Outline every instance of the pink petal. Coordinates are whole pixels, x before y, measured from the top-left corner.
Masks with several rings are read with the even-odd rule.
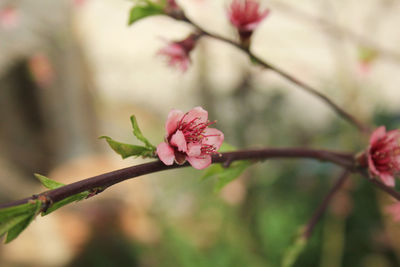
[[[270,12],[270,10],[268,9],[261,14],[259,16],[256,21],[249,23],[243,26],[243,29],[249,31],[254,31],[256,28],[262,21]]]
[[[174,161],[175,157],[174,153],[174,149],[167,144],[168,143],[162,142],[164,143],[160,143],[157,147],[157,154],[159,158],[164,164],[168,165],[172,165]]]
[[[377,169],[372,158],[372,156],[369,152],[368,155],[368,166],[369,170],[373,176],[379,176],[380,174],[380,173]]]
[[[178,124],[184,114],[181,110],[173,109],[169,112],[168,117],[165,126],[165,128],[168,136],[169,135],[170,135],[176,131],[177,127]]]
[[[372,133],[369,142],[372,147],[377,141],[378,141],[386,135],[386,130],[385,126],[380,126]]]
[[[188,123],[194,120],[194,119],[198,119],[194,122],[196,122],[196,124],[201,123],[206,123],[208,119],[208,112],[201,107],[195,107],[186,114],[183,120],[184,122]]]
[[[201,154],[201,149],[202,145],[199,143],[189,143],[188,145],[188,149],[187,154],[188,156],[193,157],[200,156]]]
[[[170,141],[171,144],[177,147],[179,151],[183,152],[187,152],[187,143],[184,135],[182,131],[178,130],[172,137]]]
[[[214,146],[216,149],[217,150],[219,149],[222,144],[224,140],[224,135],[222,132],[217,129],[213,128],[207,128],[204,132],[204,134],[202,134],[206,137],[204,138],[202,143],[205,144]]]
[[[397,129],[389,131],[386,134],[386,135],[388,139],[392,139],[393,140],[395,145],[399,144],[398,143],[398,139],[400,138],[400,131]]]
[[[381,173],[379,176],[384,184],[390,187],[394,187],[395,185],[395,181],[393,175],[385,173]]]
[[[204,155],[206,156],[198,157],[188,157],[186,158],[193,168],[198,169],[203,169],[207,167],[211,164],[211,156],[209,155]]]

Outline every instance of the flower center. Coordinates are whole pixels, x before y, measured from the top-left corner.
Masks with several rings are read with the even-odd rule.
[[[185,114],[179,122],[178,125],[177,130],[180,130],[183,134],[187,143],[194,143],[201,144],[201,155],[208,155],[216,153],[217,148],[213,145],[207,144],[202,143],[206,138],[214,136],[219,136],[217,135],[208,135],[204,134],[207,127],[217,122],[215,121],[199,122],[200,118],[195,118],[188,122],[185,122],[184,119],[187,114]]]

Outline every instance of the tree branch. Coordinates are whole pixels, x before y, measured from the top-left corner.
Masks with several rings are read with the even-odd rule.
[[[89,178],[52,190],[46,191],[36,195],[12,202],[0,204],[0,208],[3,208],[20,205],[36,199],[44,199],[46,204],[50,205],[71,196],[88,190],[93,192],[98,193],[115,184],[123,181],[132,178],[147,174],[161,171],[189,166],[188,162],[182,165],[175,164],[168,166],[159,161],[150,162],[125,168]],[[276,158],[299,158],[314,159],[333,163],[347,169],[355,169],[355,163],[353,154],[329,151],[325,150],[318,150],[302,148],[264,148],[266,149],[248,150],[243,150],[218,154],[213,156],[212,163],[222,163],[231,162],[239,160],[262,160]]]
[[[186,17],[182,20],[190,24],[196,28],[201,34],[230,44],[241,50],[254,60],[260,65],[267,69],[271,70],[285,78],[312,95],[318,98],[324,102],[329,106],[341,117],[357,128],[364,133],[370,133],[370,128],[362,123],[349,113],[332,101],[332,100],[316,89],[293,76],[289,74],[283,70],[264,60],[252,53],[249,48],[242,46],[238,43],[218,35],[208,32],[191,20]]]
[[[311,218],[308,222],[303,233],[303,237],[307,239],[310,237],[316,225],[322,216],[328,206],[328,205],[334,196],[339,190],[342,186],[350,174],[350,170],[344,170],[343,172],[323,200]]]

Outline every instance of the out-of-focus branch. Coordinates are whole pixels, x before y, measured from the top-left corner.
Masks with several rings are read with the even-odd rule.
[[[326,96],[313,87],[297,78],[291,75],[285,71],[262,59],[250,51],[250,49],[245,47],[234,41],[228,39],[224,37],[211,33],[205,30],[194,22],[187,18],[185,18],[182,20],[194,26],[202,35],[210,37],[230,44],[241,50],[249,56],[253,60],[265,68],[273,71],[296,85],[300,88],[314,96],[318,98],[325,103],[330,107],[341,117],[357,128],[364,133],[369,133],[370,131],[369,127],[365,125],[358,120],[352,115],[339,106]]]
[[[89,178],[52,190],[47,191],[24,199],[8,203],[0,204],[0,208],[11,207],[26,203],[33,200],[39,199],[43,202],[44,210],[52,204],[66,198],[85,191],[93,192],[94,194],[99,193],[110,186],[128,179],[155,172],[189,166],[188,164],[180,165],[175,164],[170,166],[165,165],[160,161],[155,161],[114,171]],[[348,169],[354,169],[356,164],[352,153],[343,153],[324,150],[320,150],[301,148],[266,148],[255,150],[244,150],[222,153],[218,155],[214,155],[212,159],[212,163],[222,163],[226,168],[233,162],[239,160],[259,160],[283,158],[301,158],[314,159],[322,161],[330,162]]]
[[[325,197],[316,210],[309,221],[308,222],[304,230],[303,235],[304,238],[307,239],[310,237],[316,225],[322,216],[331,201],[334,196],[340,189],[350,174],[350,170],[344,170],[343,172]]]
[[[342,27],[331,22],[330,21],[320,17],[314,17],[314,16],[285,3],[281,1],[274,1],[274,6],[290,15],[291,18],[297,18],[310,23],[319,27],[328,29],[328,32],[335,36],[335,37],[347,39],[361,46],[366,47],[378,52],[379,56],[388,60],[397,61],[395,62],[400,63],[400,52],[394,51],[387,48],[382,47],[370,39],[347,28]]]

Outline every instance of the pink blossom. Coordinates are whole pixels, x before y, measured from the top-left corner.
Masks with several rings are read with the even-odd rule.
[[[167,7],[170,8],[175,9],[179,9],[179,7],[176,2],[175,0],[167,0]]]
[[[183,72],[187,71],[190,64],[190,53],[193,49],[199,36],[194,34],[191,34],[185,39],[181,41],[171,42],[165,47],[159,50],[158,54],[165,56],[168,60],[168,64],[173,67],[177,67]]]
[[[77,7],[82,7],[86,2],[86,0],[73,0],[73,4]]]
[[[399,222],[400,222],[400,202],[397,202],[393,204],[386,207],[385,210],[385,211],[391,215],[394,221]]]
[[[381,126],[374,131],[370,137],[369,146],[367,154],[368,164],[369,171],[371,175],[379,177],[385,185],[393,187],[395,184],[394,176],[400,171],[400,130],[394,130],[387,132],[384,126]]]
[[[247,35],[248,39],[252,33],[256,28],[261,21],[269,14],[270,10],[266,8],[264,11],[260,11],[260,6],[257,0],[233,0],[230,7],[228,11],[228,15],[231,23],[237,28],[241,37]]]
[[[15,28],[18,25],[19,21],[19,13],[17,9],[13,7],[9,6],[0,9],[0,28],[9,29]]]
[[[164,164],[171,165],[175,162],[182,165],[187,160],[195,169],[203,169],[207,167],[211,164],[211,155],[216,154],[224,139],[224,136],[222,132],[214,128],[207,127],[215,122],[208,121],[208,112],[200,107],[195,107],[187,113],[174,109],[170,111],[165,126],[167,134],[165,138],[165,141],[158,145],[157,150],[157,155]]]

